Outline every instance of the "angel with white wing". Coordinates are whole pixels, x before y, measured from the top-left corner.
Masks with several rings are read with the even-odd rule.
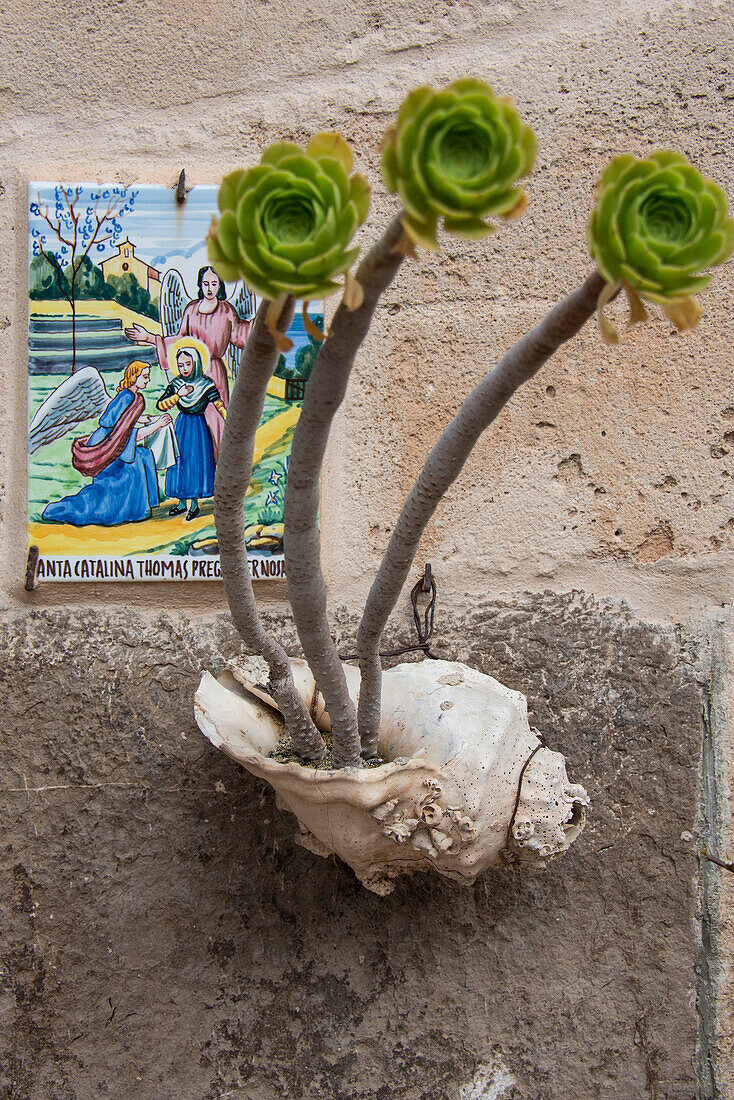
[[[94,524],[108,526],[148,519],[159,500],[155,456],[149,445],[150,439],[170,425],[171,419],[168,413],[152,418],[144,416],[145,403],[143,393],[150,380],[150,364],[134,360],[126,367],[115,396],[110,397],[99,374],[93,366],[84,368],[63,382],[38,411],[31,426],[31,450],[61,437],[69,427],[84,421],[93,407],[98,418],[98,427],[90,436],[74,438],[71,448],[71,461],[75,469],[92,480],[75,493],[47,504],[42,514],[42,520],[79,526]]]
[[[200,340],[209,351],[209,363],[204,372],[214,383],[226,408],[229,396],[229,381],[224,359],[228,349],[232,376],[236,376],[241,350],[247,341],[255,311],[255,296],[241,284],[237,284],[233,293],[234,302],[228,300],[225,284],[213,268],[207,266],[200,269],[197,276],[198,296],[186,304],[188,296],[181,274],[175,269],[168,269],[161,283],[160,307],[163,336],[154,335],[137,323],[125,330],[126,337],[135,343],[155,345],[160,366],[169,375],[169,352],[176,341],[187,336]],[[215,461],[218,455],[224,421],[211,405],[207,410],[206,418],[213,440]]]

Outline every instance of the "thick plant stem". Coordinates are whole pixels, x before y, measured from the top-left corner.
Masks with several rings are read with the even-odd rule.
[[[320,759],[324,752],[324,743],[295,687],[288,657],[284,650],[264,629],[258,616],[249,570],[244,535],[244,503],[252,472],[255,437],[262,413],[268,384],[278,361],[278,351],[267,325],[266,317],[270,303],[264,300],[260,307],[243,353],[241,365],[231,393],[215,476],[214,511],[224,587],[234,622],[248,649],[264,656],[270,669],[269,691],[282,713],[296,752],[307,759]],[[286,302],[277,324],[278,331],[286,331],[293,316],[294,302],[291,297]]]
[[[395,276],[404,257],[402,226],[398,215],[359,266],[356,278],[363,291],[362,305],[352,311],[342,302],[334,317],[329,335],[319,351],[306,387],[303,408],[294,433],[285,497],[285,523],[284,544],[288,593],[303,651],[325,701],[332,725],[333,762],[336,767],[359,763],[360,747],[356,709],[349,695],[340,659],[331,636],[326,609],[326,589],[321,566],[319,523],[319,478],[332,421],[344,397],[356,354],[365,337],[380,296]]]
[[[595,312],[605,280],[595,271],[581,287],[553,308],[544,319],[511,348],[495,368],[486,375],[471,392],[430,453],[406,500],[367,600],[358,633],[357,645],[361,676],[359,704],[359,727],[363,753],[370,754],[377,750],[381,707],[381,665],[379,650],[382,633],[406,580],[423,532],[442,498],[461,471],[480,435],[492,422],[519,387],[533,376],[561,345],[575,335]]]

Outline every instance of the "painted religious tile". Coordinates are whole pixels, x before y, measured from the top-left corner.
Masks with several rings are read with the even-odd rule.
[[[164,187],[34,183],[29,186],[29,357],[28,540],[39,552],[38,577],[59,580],[190,580],[219,578],[220,572],[212,498],[217,458],[229,396],[258,302],[246,286],[226,284],[208,264],[205,239],[216,204],[216,187],[195,186],[181,206]],[[254,579],[283,576],[283,505],[292,436],[318,343],[306,332],[299,308],[289,334],[294,347],[281,357],[270,385],[256,439],[253,472],[242,519]],[[319,328],[323,322],[320,305],[311,303],[308,313]]]

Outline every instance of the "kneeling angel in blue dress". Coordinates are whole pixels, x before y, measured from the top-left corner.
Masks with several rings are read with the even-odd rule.
[[[143,439],[159,430],[171,418],[157,417],[136,426],[144,411],[145,404],[142,392],[150,381],[150,365],[141,361],[133,361],[126,368],[115,397],[105,403],[99,418],[99,426],[90,436],[75,439],[72,444],[72,465],[82,474],[92,477],[92,481],[78,492],[48,504],[41,515],[44,520],[81,526],[90,524],[111,525],[144,520],[150,517],[152,508],[159,503],[155,462],[151,451],[141,444]],[[53,394],[57,408],[63,406],[66,416],[73,421],[73,416],[65,407],[73,404],[72,396],[78,402],[83,382],[75,375]],[[58,432],[56,426],[48,427],[50,420],[59,418],[49,411],[44,422],[47,431]],[[69,390],[69,401],[60,403],[58,396],[66,385]],[[93,368],[88,368],[91,386],[100,376]]]
[[[199,499],[213,496],[214,489],[215,460],[213,440],[205,416],[207,408],[212,404],[224,421],[226,412],[219,390],[212,380],[204,374],[201,354],[196,347],[181,347],[176,356],[179,375],[171,380],[156,404],[158,409],[165,412],[177,405],[178,413],[174,427],[179,453],[176,463],[167,470],[165,484],[166,495],[179,501],[168,513],[175,516],[186,510],[188,499],[191,503],[186,519],[190,520],[199,514]]]

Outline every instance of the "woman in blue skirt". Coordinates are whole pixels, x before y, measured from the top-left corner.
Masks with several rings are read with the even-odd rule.
[[[213,442],[205,416],[206,408],[212,403],[224,421],[226,413],[218,388],[203,372],[201,354],[194,348],[180,348],[176,356],[179,375],[173,378],[156,404],[159,410],[167,411],[177,405],[178,413],[174,428],[179,448],[179,456],[175,465],[167,470],[165,484],[166,496],[178,499],[178,503],[168,513],[175,516],[186,510],[188,499],[191,503],[186,518],[192,521],[199,513],[199,499],[213,496],[215,464]]]

